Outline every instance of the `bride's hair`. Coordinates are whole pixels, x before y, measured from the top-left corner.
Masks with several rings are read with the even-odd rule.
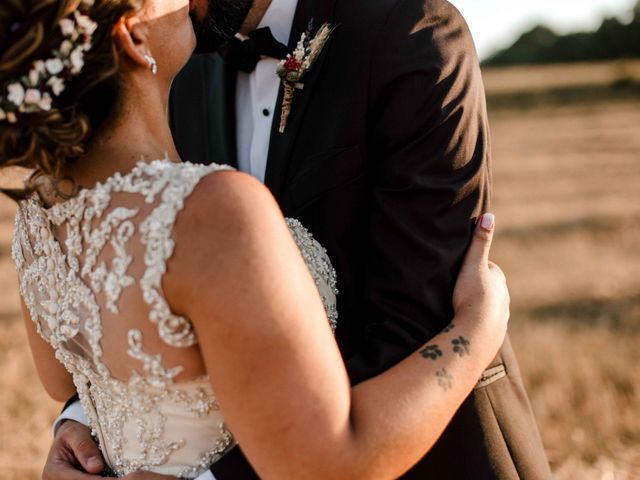
[[[75,10],[88,7],[88,17],[98,26],[90,36],[91,48],[83,53],[81,70],[71,75],[62,71],[64,89],[58,96],[53,96],[49,109],[34,109],[30,112],[0,112],[11,117],[10,121],[0,119],[0,167],[17,166],[33,169],[38,173],[59,178],[67,166],[82,156],[91,136],[111,114],[119,95],[118,61],[119,57],[113,35],[113,28],[121,18],[139,9],[145,0],[97,0],[88,2],[80,0],[1,0],[0,5],[0,96],[6,96],[7,88],[17,82],[25,83],[35,62],[51,59],[60,50],[66,38],[60,22],[73,17]],[[23,198],[29,191],[2,190],[14,199]]]

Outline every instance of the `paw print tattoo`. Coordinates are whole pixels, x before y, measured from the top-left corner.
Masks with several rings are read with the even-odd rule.
[[[441,332],[444,333],[448,333],[452,331],[455,327],[456,326],[452,323],[451,323]]]
[[[436,374],[438,381],[439,386],[444,390],[447,391],[451,389],[453,385],[453,377],[445,368],[441,368],[443,369],[437,371]]]
[[[452,340],[453,347],[453,351],[461,357],[463,357],[470,354],[469,346],[470,348],[470,342],[462,336],[460,336]]]
[[[443,355],[443,353],[441,349],[440,349],[438,345],[429,345],[422,350],[421,349],[420,354],[426,359],[436,360]]]

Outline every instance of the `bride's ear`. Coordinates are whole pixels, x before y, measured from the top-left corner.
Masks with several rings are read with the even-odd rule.
[[[124,53],[128,58],[136,64],[144,68],[150,68],[149,55],[150,55],[147,43],[148,35],[148,30],[145,24],[135,17],[123,17],[116,25],[114,29],[114,37]]]

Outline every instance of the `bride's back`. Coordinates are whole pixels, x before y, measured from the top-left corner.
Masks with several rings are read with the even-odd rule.
[[[164,294],[162,283],[174,246],[173,225],[187,198],[204,175],[225,168],[177,164],[164,160],[136,166],[133,171],[123,176],[119,174],[69,200],[46,208],[36,194],[21,202],[17,217],[13,253],[19,272],[21,293],[40,334],[56,351],[56,356],[72,374],[84,407],[99,438],[108,462],[120,474],[162,465],[161,472],[190,477],[202,470],[233,444],[232,437],[225,428],[198,349],[196,337],[189,320],[173,312]]]
[[[194,222],[193,210],[202,210],[203,194],[209,201],[208,186],[197,187],[204,176],[231,168],[217,165],[206,166],[160,160],[149,163],[140,163],[127,175],[117,173],[93,188],[83,190],[72,199],[46,207],[37,193],[21,202],[17,213],[13,252],[19,275],[20,289],[30,316],[42,338],[54,348],[57,357],[72,375],[77,391],[109,465],[119,476],[143,469],[186,478],[196,477],[234,445],[233,437],[226,427],[203,363],[192,322],[172,310],[163,288],[163,279],[171,277],[167,292],[181,282],[180,290],[207,291],[207,286],[187,284],[190,280],[168,270],[180,270],[180,261],[172,257],[176,248],[184,254],[190,238],[184,228],[174,228],[180,217]],[[336,324],[336,276],[325,251],[299,222],[287,219],[289,229],[316,284],[332,327]],[[190,261],[215,262],[214,258],[198,258],[198,252],[189,252]],[[204,210],[210,214],[224,208],[213,201]],[[187,200],[196,191],[198,199]],[[212,218],[200,219],[212,223]]]
[[[13,252],[18,269],[21,293],[28,312],[25,319],[36,362],[47,389],[60,400],[72,395],[75,387],[108,464],[119,476],[142,469],[185,478],[195,478],[234,445],[206,374],[191,322],[171,309],[162,286],[180,309],[183,296],[195,304],[214,289],[208,285],[179,285],[182,295],[175,295],[176,282],[188,282],[190,275],[172,275],[167,263],[174,250],[174,225],[185,201],[204,176],[225,167],[170,163],[167,159],[137,166],[130,174],[111,173],[130,170],[136,158],[178,158],[167,121],[166,104],[172,80],[192,54],[195,43],[189,0],[113,0],[105,3],[88,0],[59,0],[43,2],[17,0],[0,4],[0,168],[10,165],[27,168],[56,184],[67,178],[88,186],[109,175],[106,181],[50,208],[28,190],[8,193],[20,201]],[[315,278],[333,325],[336,317],[335,276],[325,253],[299,224],[289,225]],[[177,244],[188,253],[178,262],[179,250],[170,266],[175,273],[187,258],[207,262],[188,251],[189,233],[179,232]],[[207,194],[188,205],[220,209]],[[282,220],[272,199],[272,218]],[[51,347],[65,369],[53,363]],[[220,230],[209,217],[206,226]],[[223,370],[233,372],[233,366],[225,363]]]

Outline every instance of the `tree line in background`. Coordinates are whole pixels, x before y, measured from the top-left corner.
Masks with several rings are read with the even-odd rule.
[[[606,18],[595,32],[580,32],[563,35],[559,35],[546,26],[540,25],[525,33],[511,46],[494,54],[484,61],[482,65],[489,66],[520,65],[605,60],[634,57],[640,57],[640,0],[633,9],[633,20],[629,23],[623,23],[616,17]]]

